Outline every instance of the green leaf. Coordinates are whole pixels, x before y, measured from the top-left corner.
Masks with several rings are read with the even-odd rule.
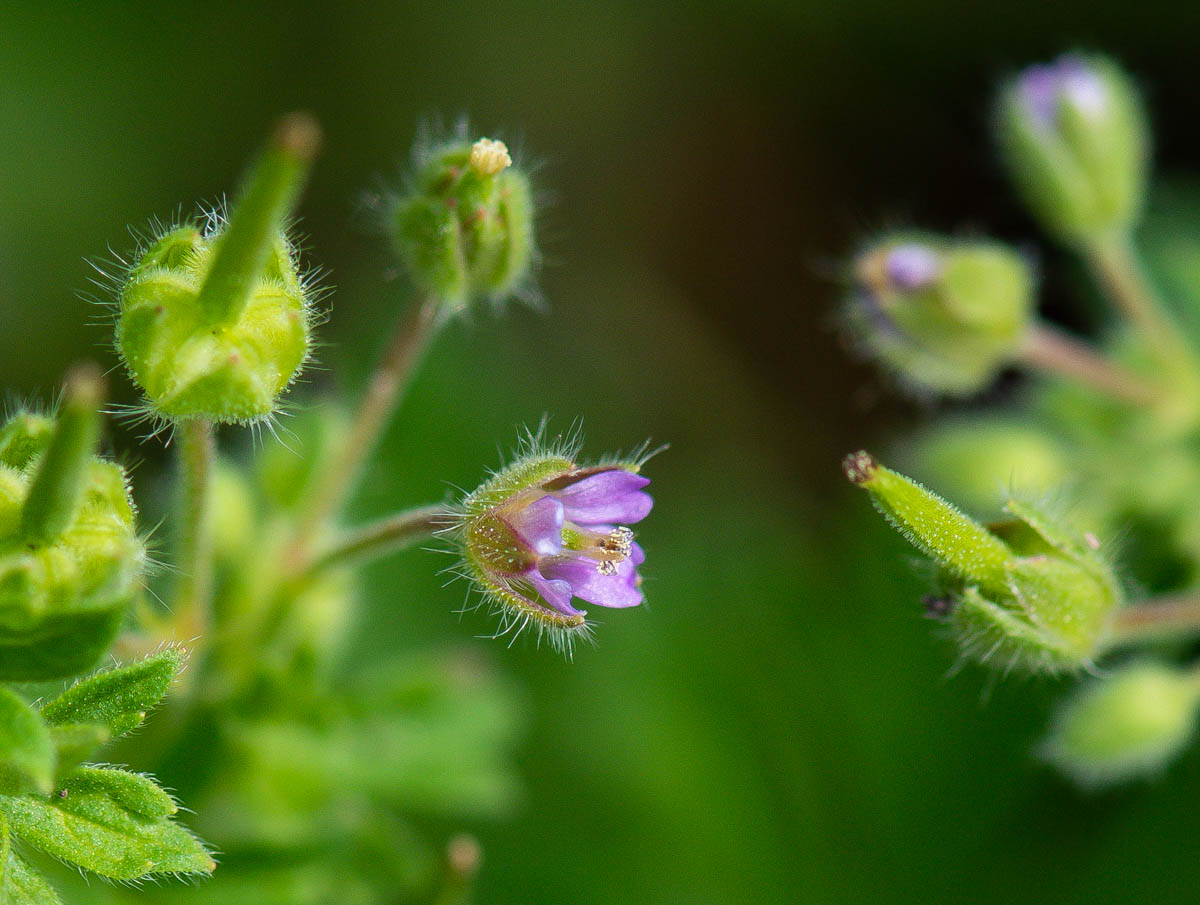
[[[109,647],[119,631],[128,605],[128,599],[123,598],[101,608],[55,614],[42,619],[35,631],[0,631],[0,681],[36,681],[69,677],[93,667]]]
[[[80,681],[43,707],[42,715],[46,722],[54,726],[72,723],[97,723],[107,726],[116,737],[138,726],[144,718],[146,711],[154,707],[163,697],[183,665],[186,655],[182,649],[173,647],[131,665],[101,672]]]
[[[61,905],[61,901],[51,886],[12,850],[12,837],[8,824],[4,817],[0,816],[0,905]]]
[[[169,796],[146,777],[114,769],[83,768],[73,773],[62,789],[47,799],[39,796],[0,796],[0,815],[7,818],[12,831],[29,844],[67,862],[116,880],[134,880],[156,873],[209,874],[216,865],[202,843],[187,830],[164,815],[176,809]]]
[[[57,752],[58,768],[59,775],[63,774],[89,759],[93,753],[110,739],[112,734],[108,727],[98,724],[68,724],[50,727],[50,737]]]
[[[38,791],[44,794],[50,791],[55,773],[56,755],[47,726],[37,712],[11,690],[0,687],[0,793],[19,794],[28,791]]]

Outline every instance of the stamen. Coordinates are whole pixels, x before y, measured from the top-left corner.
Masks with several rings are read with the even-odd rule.
[[[616,528],[599,544],[600,548],[606,552],[618,554],[622,560],[631,556],[634,532],[627,527],[621,526]]]

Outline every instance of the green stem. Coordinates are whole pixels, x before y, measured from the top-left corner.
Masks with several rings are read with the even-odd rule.
[[[444,321],[442,305],[433,297],[424,297],[415,302],[398,325],[383,358],[373,374],[351,423],[300,516],[288,558],[298,569],[309,556],[313,540],[345,504],[356,486],[364,463],[373,450],[438,329]]]
[[[303,186],[320,142],[320,128],[309,115],[296,113],[285,117],[277,127],[269,143],[245,181],[241,197],[231,213],[229,223],[216,248],[214,259],[199,293],[197,304],[208,322],[215,325],[232,323],[242,311],[265,268],[270,254]]]
[[[316,555],[307,572],[308,577],[327,569],[355,561],[383,556],[433,536],[435,532],[450,525],[445,507],[435,505],[413,509],[387,517],[353,531]]]
[[[49,446],[39,466],[22,509],[21,520],[21,536],[26,543],[36,547],[48,544],[60,536],[72,522],[82,501],[90,462],[96,451],[100,428],[99,407],[104,395],[104,383],[99,371],[93,364],[76,367],[67,378],[63,402]]]
[[[213,583],[213,551],[211,499],[215,448],[214,425],[203,418],[183,422],[179,427],[181,480],[179,554],[180,573],[173,599],[175,637],[185,641],[206,636],[210,627]]]
[[[1083,250],[1085,259],[1094,277],[1114,304],[1124,315],[1135,329],[1142,334],[1154,351],[1170,364],[1183,365],[1189,370],[1196,370],[1195,356],[1184,341],[1177,325],[1148,279],[1144,267],[1129,235],[1125,233],[1113,233],[1104,238],[1092,240]]]
[[[1110,646],[1114,647],[1181,639],[1200,636],[1200,593],[1185,593],[1178,595],[1164,596],[1118,610],[1114,619]]]
[[[1050,375],[1071,379],[1130,404],[1143,405],[1156,401],[1162,394],[1158,389],[1138,376],[1107,359],[1096,349],[1084,342],[1047,324],[1035,324],[1026,336],[1019,353],[1021,362],[1030,368]]]

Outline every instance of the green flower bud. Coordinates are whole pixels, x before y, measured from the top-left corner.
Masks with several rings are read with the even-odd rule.
[[[1122,667],[1110,676],[1088,683],[1062,708],[1042,749],[1043,756],[1083,786],[1102,786],[1156,773],[1183,748],[1195,732],[1197,706],[1200,701],[1200,683],[1195,675],[1160,663],[1142,662]]]
[[[1141,214],[1145,191],[1149,139],[1146,119],[1137,92],[1126,75],[1114,63],[1102,57],[1067,54],[1049,64],[1031,67],[1014,79],[1001,93],[997,120],[1000,146],[1011,177],[1027,206],[1048,231],[1069,244],[1093,240],[1110,232],[1127,230]]]
[[[861,253],[855,263],[855,292],[847,311],[848,326],[864,347],[903,381],[918,388],[951,395],[970,395],[986,387],[1003,367],[1016,358],[1030,324],[1034,303],[1034,280],[1028,264],[1019,255],[1001,244],[983,241],[955,242],[935,237],[903,236],[887,239]]]
[[[436,148],[421,161],[411,192],[398,199],[389,217],[392,235],[401,258],[418,287],[456,311],[466,307],[476,298],[502,299],[528,284],[535,252],[533,219],[534,209],[528,178],[514,167],[504,143],[483,138],[473,143],[455,142]]]
[[[1121,591],[1092,534],[1077,535],[1034,505],[1010,499],[1003,508],[1011,520],[987,529],[914,481],[879,465],[871,455],[861,452],[847,456],[842,465],[849,480],[869,491],[875,504],[894,526],[940,566],[939,594],[931,599],[931,614],[943,618],[952,626],[964,655],[1006,669],[1017,667],[1036,673],[1075,670],[1089,666],[1108,638],[1113,613],[1122,601]]]
[[[135,529],[134,509],[122,468],[94,457],[99,418],[96,410],[102,392],[98,375],[80,370],[69,380],[63,406],[55,419],[28,413],[17,414],[0,429],[0,680],[30,680],[68,676],[90,668],[110,644],[138,587],[145,560],[144,546]]]
[[[203,225],[185,224],[163,234],[137,257],[120,291],[116,345],[130,373],[146,397],[145,416],[160,421],[201,418],[222,422],[249,422],[269,417],[276,409],[279,396],[296,377],[310,354],[310,331],[314,317],[312,293],[299,268],[297,251],[283,232],[284,221],[291,211],[318,144],[318,128],[309,118],[298,115],[285,119],[250,175],[242,196],[227,219],[213,213]]]

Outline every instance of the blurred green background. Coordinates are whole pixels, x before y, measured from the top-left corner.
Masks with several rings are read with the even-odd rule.
[[[359,386],[406,294],[384,246],[358,209],[363,193],[397,180],[419,121],[467,114],[478,131],[507,138],[538,166],[548,315],[518,308],[499,319],[485,313],[444,333],[369,477],[358,508],[366,516],[474,486],[525,426],[549,412],[562,429],[581,416],[591,456],[652,438],[672,445],[650,468],[658,508],[638,533],[649,553],[647,607],[601,614],[600,644],[567,664],[547,650],[470,640],[490,627],[483,614],[454,615],[462,590],[441,587],[436,556],[412,551],[371,571],[357,645],[363,659],[436,644],[479,647],[523,688],[529,730],[519,755],[525,796],[509,821],[473,827],[485,849],[481,903],[1195,902],[1200,752],[1192,751],[1160,782],[1098,797],[1077,794],[1030,758],[1056,690],[1052,683],[1010,681],[995,688],[976,670],[947,679],[952,650],[931,638],[916,601],[924,586],[905,547],[839,479],[838,457],[859,445],[886,447],[934,413],[896,400],[870,369],[851,363],[831,328],[839,262],[862,238],[887,225],[970,226],[1021,241],[1036,234],[1009,196],[988,145],[987,101],[996,77],[1073,45],[1104,49],[1120,57],[1147,86],[1165,169],[1190,166],[1200,131],[1193,58],[1200,6],[1082,2],[979,5],[922,2],[492,3],[5,3],[0,12],[0,382],[19,396],[51,393],[64,366],[86,354],[114,364],[102,312],[79,298],[93,275],[87,260],[130,248],[128,228],[227,190],[277,114],[304,107],[321,117],[329,141],[302,209],[310,258],[335,289],[323,365],[300,395]],[[1058,256],[1045,251],[1047,308],[1069,322],[1078,318]],[[160,469],[162,449],[148,445],[140,481]]]

